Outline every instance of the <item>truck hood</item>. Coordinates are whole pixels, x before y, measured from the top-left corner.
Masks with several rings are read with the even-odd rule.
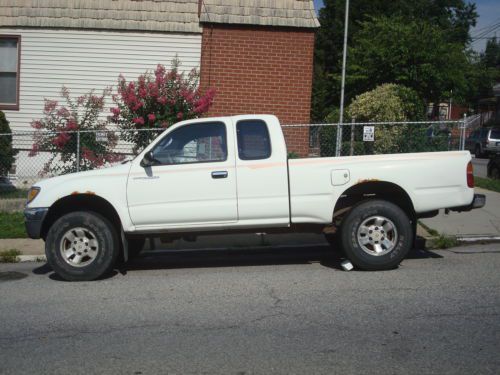
[[[40,188],[40,192],[33,201],[28,204],[27,207],[49,207],[57,201],[67,196],[82,194],[89,194],[99,196],[111,203],[116,200],[126,201],[126,183],[130,169],[132,163],[126,163],[103,169],[74,173],[42,180],[33,185]]]
[[[69,184],[75,181],[78,181],[79,185],[82,186],[83,193],[86,181],[92,182],[98,179],[100,180],[109,177],[115,177],[118,175],[127,176],[131,166],[131,162],[117,165],[110,167],[88,171],[73,173],[41,180],[34,184],[33,186],[40,187],[43,191],[57,186]]]

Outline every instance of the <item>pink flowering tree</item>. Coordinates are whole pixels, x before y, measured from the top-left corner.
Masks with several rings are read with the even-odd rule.
[[[121,74],[118,81],[118,93],[113,96],[113,100],[116,105],[111,110],[110,120],[126,131],[120,133],[123,140],[130,142],[134,145],[134,152],[138,152],[148,145],[161,131],[173,124],[180,121],[199,117],[208,111],[213,101],[215,93],[213,89],[209,88],[203,92],[198,85],[198,74],[194,68],[187,76],[183,73],[178,73],[179,61],[174,59],[170,70],[159,64],[153,73],[148,72],[138,77],[138,81],[127,82]],[[157,130],[159,131],[140,131],[144,129]]]
[[[108,163],[120,161],[122,157],[112,152],[117,143],[116,133],[106,132],[106,121],[99,117],[103,113],[105,99],[110,93],[109,89],[104,90],[101,96],[94,95],[93,91],[76,99],[71,99],[69,90],[63,86],[61,93],[67,104],[61,105],[56,101],[45,99],[43,118],[32,122],[31,126],[36,129],[33,145],[29,155],[33,157],[42,152],[50,152],[50,157],[44,166],[42,174],[48,174],[57,175],[98,168]],[[97,132],[101,134],[96,140]]]

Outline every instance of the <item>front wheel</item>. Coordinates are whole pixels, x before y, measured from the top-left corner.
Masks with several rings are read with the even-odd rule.
[[[405,257],[411,248],[413,237],[412,226],[407,214],[400,208],[391,202],[380,200],[368,200],[354,207],[343,220],[341,228],[341,241],[343,249],[348,259],[358,268],[366,270],[383,270],[395,268]]]
[[[48,262],[55,272],[64,279],[70,281],[87,281],[94,280],[108,273],[115,264],[119,251],[119,240],[115,229],[106,218],[94,212],[80,211],[64,215],[53,223],[46,238],[45,249]]]

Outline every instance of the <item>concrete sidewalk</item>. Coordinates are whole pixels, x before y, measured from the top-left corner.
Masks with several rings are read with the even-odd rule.
[[[216,236],[199,236],[196,242],[191,242],[183,240],[178,240],[165,244],[156,239],[152,245],[148,240],[144,250],[187,250],[223,248],[240,248],[247,247],[251,248],[263,246],[290,246],[327,245],[324,235],[320,234],[296,233],[297,234],[265,235],[251,234]],[[486,207],[468,212],[458,213],[450,212],[447,216],[442,209],[437,217],[420,220],[428,227],[442,234],[464,237],[471,236],[500,236],[500,193],[493,192],[476,187],[476,193],[486,194]],[[23,255],[34,256],[44,256],[44,244],[43,240],[19,239],[0,239],[0,250],[15,249],[20,250]],[[418,234],[423,237],[429,237],[429,234],[419,225]]]
[[[440,233],[447,235],[461,236],[500,236],[500,193],[490,191],[479,188],[475,188],[475,193],[486,194],[486,205],[482,208],[460,213],[452,212],[446,215],[442,209],[439,215],[433,218],[425,219],[421,220],[424,224]]]

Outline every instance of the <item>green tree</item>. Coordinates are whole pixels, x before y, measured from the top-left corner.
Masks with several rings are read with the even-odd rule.
[[[391,82],[404,85],[416,91],[420,97],[430,102],[437,103],[452,90],[456,93],[465,93],[467,86],[465,74],[468,63],[467,56],[462,45],[457,42],[450,42],[445,32],[438,27],[423,20],[407,20],[401,17],[396,18],[380,17],[363,23],[362,28],[354,38],[353,46],[350,50],[351,56],[351,64],[349,70],[355,78],[355,86],[362,91],[373,89],[378,83]]]
[[[482,60],[483,60],[486,67],[491,68],[500,68],[500,41],[495,37],[487,41],[484,53],[482,56]]]
[[[8,174],[15,160],[15,155],[17,154],[17,150],[14,150],[12,146],[12,138],[11,131],[8,120],[6,118],[4,113],[0,110],[0,135],[0,154],[0,176],[4,176]]]
[[[350,0],[348,45],[353,47],[356,36],[363,28],[365,23],[376,17],[389,17],[401,18],[409,21],[418,20],[426,20],[444,33],[447,42],[460,44],[464,48],[470,39],[469,33],[470,27],[475,25],[477,15],[474,4],[467,3],[463,0],[421,0],[417,1],[409,0],[396,0],[392,1],[382,0]],[[315,63],[313,87],[312,112],[312,118],[317,121],[322,121],[328,113],[339,104],[341,64],[343,40],[345,0],[324,0],[324,6],[319,12],[319,19],[321,26],[317,34],[315,50]],[[345,91],[347,104],[355,96],[367,90],[366,86],[357,86],[358,81],[354,71],[348,71]],[[393,81],[383,81],[377,82],[372,79],[372,88],[380,84]],[[348,55],[348,66],[355,62],[350,54]]]
[[[477,53],[469,50],[469,59],[470,63],[466,72],[466,77],[468,84],[468,89],[464,97],[463,101],[475,105],[480,99],[491,98],[493,95],[492,89],[494,84],[500,80],[500,42],[495,37],[487,41],[485,51],[482,53]]]

